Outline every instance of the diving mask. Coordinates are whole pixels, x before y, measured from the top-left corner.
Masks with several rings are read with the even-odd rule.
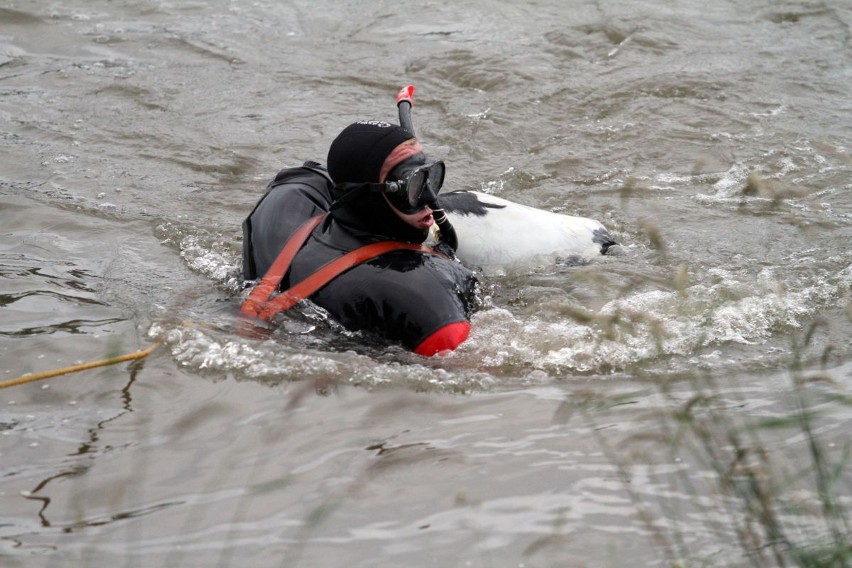
[[[390,177],[395,177],[396,181],[388,181],[384,183],[385,191],[391,204],[400,211],[407,214],[413,213],[436,201],[438,193],[444,181],[445,169],[444,162],[439,160],[428,164],[417,165],[412,167],[401,164],[391,172]]]

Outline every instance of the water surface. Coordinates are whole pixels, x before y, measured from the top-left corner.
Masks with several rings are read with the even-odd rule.
[[[0,406],[0,554],[4,565],[511,566],[709,565],[770,565],[778,560],[743,528],[758,522],[724,482],[720,462],[745,479],[760,465],[772,480],[786,536],[796,543],[827,543],[837,520],[826,519],[815,489],[809,436],[794,424],[732,438],[756,422],[784,419],[797,409],[796,379],[815,414],[814,432],[828,462],[842,463],[850,424],[847,397],[851,378],[852,98],[852,8],[840,0],[721,2],[470,2],[466,3],[358,2],[32,2],[0,2],[0,380],[163,344],[149,359],[1,391]],[[350,121],[395,118],[394,93],[408,82],[416,85],[414,120],[427,151],[448,163],[447,189],[476,189],[543,209],[597,218],[617,237],[622,252],[579,267],[557,259],[532,269],[483,276],[485,308],[474,316],[472,338],[450,357],[428,360],[345,333],[306,306],[265,342],[236,337],[232,321],[244,291],[239,278],[241,222],[278,168],[325,157],[328,144]],[[735,461],[737,442],[748,446],[756,463]],[[849,475],[837,478],[838,500],[849,499]]]

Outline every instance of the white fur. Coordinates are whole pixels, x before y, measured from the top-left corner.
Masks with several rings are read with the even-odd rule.
[[[465,264],[490,272],[502,272],[509,268],[522,268],[552,262],[557,256],[562,258],[573,257],[587,261],[601,254],[601,245],[593,241],[595,230],[606,231],[601,223],[592,219],[559,214],[526,206],[493,196],[472,191],[480,202],[504,206],[503,208],[487,208],[484,216],[448,212],[448,216],[456,231],[459,243],[457,256]]]

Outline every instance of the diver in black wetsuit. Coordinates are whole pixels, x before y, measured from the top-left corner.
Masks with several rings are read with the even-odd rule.
[[[327,162],[333,186],[300,183],[274,185],[247,219],[244,246],[244,269],[249,279],[263,274],[299,224],[328,203],[328,186],[333,201],[327,214],[296,255],[278,288],[283,291],[303,281],[329,262],[371,243],[390,240],[420,245],[435,222],[429,203],[434,203],[443,181],[444,163],[428,160],[413,134],[400,126],[378,121],[364,121],[347,126],[331,144]],[[453,259],[434,253],[408,249],[388,252],[343,272],[309,297],[348,329],[369,331],[391,341],[398,342],[417,353],[428,356],[454,349],[466,339],[470,329],[469,316],[475,305],[476,279],[472,272]]]

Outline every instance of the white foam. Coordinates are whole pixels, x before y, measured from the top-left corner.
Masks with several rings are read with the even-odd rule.
[[[238,256],[221,243],[216,249],[212,248],[210,243],[205,239],[195,235],[187,235],[180,240],[180,254],[191,269],[212,279],[221,282],[230,288],[236,287],[237,274],[240,268],[240,261]]]
[[[723,197],[730,197],[740,194],[748,176],[750,169],[744,164],[740,163],[736,163],[728,170],[722,174],[721,178],[717,182],[713,184],[713,188],[717,191],[717,195]]]
[[[490,389],[495,383],[494,379],[476,369],[455,368],[450,372],[443,366],[453,366],[454,354],[445,357],[429,359],[407,353],[400,348],[394,347],[389,350],[398,353],[397,361],[389,361],[374,354],[361,354],[350,351],[340,352],[306,348],[298,343],[289,344],[286,337],[262,341],[221,334],[192,325],[168,326],[156,323],[149,331],[150,336],[163,342],[170,349],[172,357],[183,367],[196,372],[211,372],[216,376],[228,375],[274,383],[309,380],[320,380],[371,388],[386,386],[407,386],[416,390],[432,390],[453,392]]]
[[[591,316],[592,322],[579,322],[568,318],[552,321],[534,317],[521,318],[504,309],[493,308],[474,315],[472,337],[460,350],[474,354],[485,367],[496,372],[521,366],[537,368],[553,374],[618,371],[640,362],[666,356],[692,356],[696,350],[710,346],[735,343],[746,345],[759,344],[771,337],[779,327],[799,327],[819,309],[834,302],[852,284],[852,265],[830,279],[817,278],[799,289],[790,289],[777,283],[770,271],[759,274],[754,282],[739,282],[727,271],[715,270],[721,281],[711,286],[703,284],[690,287],[683,294],[670,290],[655,290],[634,294],[611,301]]]

